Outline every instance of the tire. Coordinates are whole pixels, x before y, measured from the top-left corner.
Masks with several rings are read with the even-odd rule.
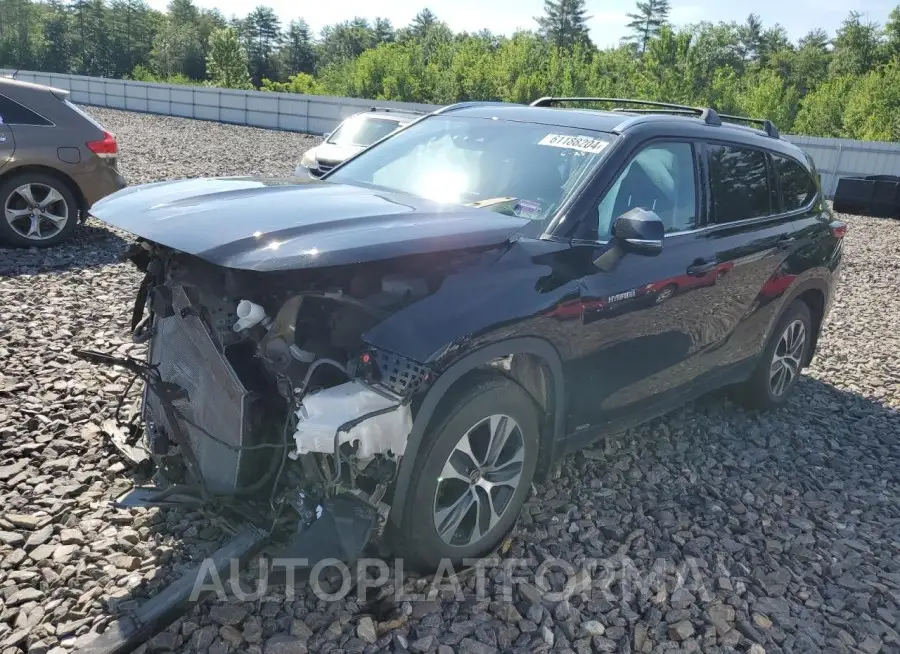
[[[808,357],[812,333],[812,320],[808,306],[801,300],[797,300],[788,307],[775,327],[752,375],[736,392],[736,399],[749,408],[760,409],[773,409],[784,405],[789,399],[799,379]],[[776,357],[788,364],[786,368],[784,363],[779,371],[773,372]],[[800,344],[790,338],[801,338]],[[790,327],[794,336],[789,336],[788,331]],[[784,356],[789,348],[791,356]],[[786,381],[784,375],[791,375]]]
[[[537,464],[540,441],[539,414],[536,404],[523,388],[506,378],[492,376],[476,383],[454,398],[449,406],[426,431],[416,461],[400,526],[391,536],[391,550],[404,559],[405,566],[424,571],[433,571],[448,559],[457,571],[465,558],[481,558],[496,548],[513,528],[529,492]],[[457,449],[464,438],[469,442],[471,454],[483,464],[491,426],[497,427],[503,420],[497,416],[504,416],[507,435],[506,445],[495,459],[498,463],[493,472],[486,465],[482,477],[470,458]],[[489,520],[486,485],[493,482],[495,488],[490,494],[494,510],[499,517],[491,527]],[[479,536],[467,540],[481,508],[485,528]],[[509,476],[517,468],[520,474],[514,488],[498,482]],[[439,534],[438,523],[445,528],[444,535]],[[515,453],[520,442],[522,449],[520,454]],[[452,528],[454,515],[460,518]],[[454,511],[452,507],[464,507],[462,511]],[[448,470],[457,474],[446,475]]]
[[[50,247],[67,239],[75,228],[78,218],[78,204],[74,194],[66,183],[51,175],[39,173],[25,173],[11,177],[0,184],[0,240],[6,244],[19,247]],[[34,206],[22,190],[27,188]],[[53,199],[41,209],[41,204],[47,202],[47,198]],[[27,213],[33,208],[39,210],[35,213]],[[17,219],[14,214],[21,214]]]

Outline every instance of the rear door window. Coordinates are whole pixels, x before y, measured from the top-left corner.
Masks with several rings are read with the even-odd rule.
[[[720,224],[768,216],[773,214],[772,195],[767,168],[766,155],[761,151],[739,147],[709,144],[707,148],[709,164],[710,186],[713,203],[713,223]]]
[[[53,124],[35,112],[3,95],[0,95],[0,117],[3,123],[11,125],[26,125],[49,126]]]
[[[817,195],[817,186],[810,174],[801,164],[789,158],[773,155],[776,175],[779,179],[782,196],[782,206],[785,213],[801,209],[809,205]]]

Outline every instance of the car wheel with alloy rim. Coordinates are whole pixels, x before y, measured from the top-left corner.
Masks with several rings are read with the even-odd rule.
[[[3,213],[0,223],[0,236],[6,244],[25,247],[46,247],[54,245],[65,239],[74,228],[77,221],[78,207],[75,197],[66,184],[49,175],[25,173],[11,178],[0,185],[0,209]]]
[[[448,398],[446,405],[427,430],[419,450],[400,527],[391,539],[395,553],[408,560],[410,567],[432,571],[448,560],[456,567],[466,560],[483,556],[498,546],[514,525],[530,490],[538,459],[540,419],[537,406],[528,393],[512,380],[499,376],[491,376]]]
[[[775,327],[765,349],[759,359],[753,374],[738,390],[736,394],[737,399],[750,407],[765,409],[781,406],[788,400],[800,377],[802,370],[808,359],[809,349],[812,345],[812,321],[809,307],[801,300],[797,300],[788,307]]]

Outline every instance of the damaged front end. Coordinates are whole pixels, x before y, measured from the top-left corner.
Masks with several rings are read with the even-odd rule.
[[[382,534],[390,509],[390,492],[412,427],[414,398],[431,383],[429,367],[365,343],[361,335],[404,307],[433,292],[440,282],[441,266],[432,262],[433,277],[415,273],[423,267],[398,262],[265,273],[227,268],[149,241],[139,241],[127,255],[145,274],[133,311],[133,341],[148,344],[145,363],[86,352],[80,354],[94,362],[124,365],[144,380],[141,414],[143,420],[142,443],[154,468],[152,489],[135,489],[129,497],[146,505],[182,500],[237,512],[264,530],[291,534],[283,553],[314,562],[318,556],[357,557],[369,540]]]

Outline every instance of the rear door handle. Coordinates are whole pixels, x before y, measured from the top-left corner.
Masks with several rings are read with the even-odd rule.
[[[691,276],[702,276],[715,270],[718,266],[718,262],[714,260],[709,261],[699,260],[687,268],[687,274]]]

